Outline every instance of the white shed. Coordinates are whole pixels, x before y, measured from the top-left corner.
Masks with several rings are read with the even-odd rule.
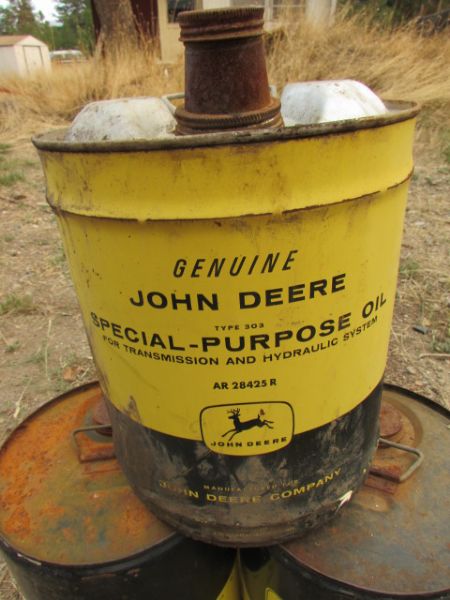
[[[16,35],[12,36],[0,36],[0,75],[6,74],[10,75],[14,74],[22,76],[27,76],[40,69],[47,71],[51,71],[51,65],[49,51],[47,45],[34,37],[29,35]]]

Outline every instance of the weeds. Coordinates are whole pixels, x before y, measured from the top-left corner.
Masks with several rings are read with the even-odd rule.
[[[56,393],[63,393],[75,384],[81,384],[87,377],[92,376],[93,364],[91,360],[79,356],[74,352],[70,352],[68,355],[60,359],[58,367],[52,369],[51,376],[52,387]]]
[[[14,171],[6,173],[1,173],[1,170],[0,172],[0,185],[4,186],[5,187],[10,187],[16,183],[24,180],[24,178],[22,174],[18,172]]]
[[[440,353],[450,354],[450,321],[447,326],[447,330],[445,334],[441,336],[433,336],[432,347],[433,351]]]
[[[405,279],[415,279],[418,274],[420,265],[412,258],[409,257],[404,259],[400,263],[399,274],[400,278]]]
[[[55,266],[62,266],[66,264],[66,256],[64,251],[62,247],[59,247],[57,254],[54,255],[50,260],[51,264]]]
[[[270,59],[272,80],[282,87],[287,81],[350,78],[361,80],[385,98],[405,98],[433,106],[433,110],[426,110],[427,125],[436,118],[434,112],[441,103],[444,114],[450,100],[450,68],[447,58],[450,47],[450,41],[447,35],[430,37],[419,36],[413,26],[392,30],[373,22],[368,15],[364,16],[356,15],[351,16],[344,10],[331,28],[312,28],[302,19],[292,19],[283,25],[285,33],[274,46]]]
[[[450,130],[446,130],[444,133],[443,137],[444,141],[443,146],[443,155],[444,159],[447,164],[450,164]]]
[[[155,52],[152,44],[146,43],[138,50],[134,47],[124,48],[121,54],[113,57],[99,53],[85,62],[63,66],[55,66],[50,73],[40,73],[27,79],[15,77],[3,78],[0,82],[0,87],[9,91],[7,98],[3,103],[0,96],[0,135],[17,136],[35,132],[39,129],[47,129],[67,124],[87,103],[98,100],[129,96],[159,96],[165,93],[182,89],[182,65],[164,66]]]
[[[31,355],[25,362],[28,364],[33,364],[40,365],[45,363],[45,351],[43,347],[41,347],[38,351]]]
[[[24,181],[24,176],[22,170],[30,161],[18,161],[13,159],[9,159],[6,155],[10,152],[11,146],[8,144],[0,144],[0,186],[9,187],[20,181]]]
[[[449,127],[450,103],[450,63],[447,58],[450,53],[450,37],[446,34],[427,37],[420,36],[412,25],[393,30],[373,21],[369,15],[351,14],[344,7],[333,26],[327,28],[313,29],[302,19],[296,18],[286,22],[283,29],[285,34],[273,43],[269,59],[270,79],[280,90],[288,81],[303,81],[333,79],[356,79],[366,84],[383,98],[415,101],[422,105],[417,128],[418,152],[427,153],[431,147],[439,151],[441,132]]]
[[[10,313],[15,314],[30,314],[36,311],[36,308],[33,302],[31,297],[27,295],[23,296],[19,296],[15,294],[10,294],[2,301],[0,301],[0,316],[6,314]]]
[[[431,186],[433,186],[437,185],[437,183],[432,177],[428,176],[426,176],[425,179],[426,183]]]
[[[56,394],[62,394],[69,390],[73,385],[69,382],[64,380],[58,371],[54,371],[52,374],[52,388]]]
[[[8,353],[12,353],[16,351],[16,350],[20,348],[20,342],[16,341],[7,345],[6,344],[5,352]]]
[[[34,169],[39,167],[39,163],[35,161],[31,160],[25,160],[21,162],[22,166]]]

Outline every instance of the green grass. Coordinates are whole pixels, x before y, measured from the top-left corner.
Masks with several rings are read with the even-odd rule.
[[[13,171],[5,173],[1,173],[1,170],[0,172],[0,185],[4,186],[5,187],[10,187],[16,183],[20,181],[24,181],[24,179],[23,174],[20,173],[16,171]]]
[[[15,160],[8,160],[4,155],[10,151],[10,146],[7,144],[0,144],[0,186],[9,187],[13,186],[16,183],[24,180],[24,176],[21,170],[24,166],[22,162]]]
[[[0,144],[0,186],[7,187],[11,187],[17,183],[25,180],[24,171],[26,169],[34,168],[38,165],[35,161],[27,160],[20,160],[12,159],[7,156],[11,150],[11,146],[8,144]]]
[[[86,359],[79,356],[73,351],[60,358],[58,366],[54,367],[51,371],[51,379],[53,391],[58,394],[65,392],[75,385],[78,380],[79,372],[75,372],[73,380],[67,380],[64,378],[66,369],[71,368],[76,369],[86,364]],[[88,369],[86,367],[86,371],[82,371],[84,377]]]
[[[66,262],[66,256],[64,251],[62,247],[59,247],[58,251],[50,260],[51,264],[55,266],[61,266],[65,264]]]
[[[432,347],[433,351],[440,353],[450,354],[450,320],[447,326],[447,331],[443,335],[437,336],[433,336]]]
[[[67,391],[73,386],[72,382],[65,381],[62,377],[58,377],[54,372],[52,375],[52,390],[53,388],[55,394],[61,394]]]
[[[420,265],[413,258],[407,257],[400,262],[399,274],[401,279],[412,279],[416,278],[419,271]]]
[[[7,345],[5,351],[7,353],[12,353],[18,349],[20,348],[20,343],[17,341]]]
[[[438,353],[450,354],[450,337],[445,338],[447,339],[439,340],[433,340],[432,345],[432,350]]]
[[[35,312],[36,309],[30,296],[19,296],[15,294],[8,294],[0,303],[0,315],[4,315],[9,313],[20,314],[29,314]]]
[[[450,163],[450,132],[447,132],[445,136],[443,151],[443,155],[445,160],[449,165]]]
[[[43,347],[42,346],[39,350],[27,358],[25,362],[28,364],[43,364],[45,361],[45,352]]]

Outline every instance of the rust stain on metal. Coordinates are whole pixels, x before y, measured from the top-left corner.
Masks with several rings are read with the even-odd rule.
[[[97,431],[104,436],[112,436],[111,420],[108,411],[106,403],[104,397],[102,397],[93,408],[92,415],[93,422],[101,426]]]
[[[420,439],[421,428],[409,418],[408,413],[403,412],[387,401],[383,401],[380,422],[380,437],[388,437],[390,441],[412,447],[417,446]],[[387,446],[380,441],[378,448],[370,467],[370,473],[398,483],[403,473],[407,472],[415,460],[412,455],[399,449]]]
[[[85,427],[91,420],[91,413],[102,394],[98,384],[90,384],[50,402],[29,418],[12,434],[0,452],[0,538],[20,552],[35,559],[62,564],[95,564],[120,559],[147,549],[171,535],[172,531],[145,508],[132,492],[116,460],[109,458],[96,462],[80,463],[72,436],[73,431]],[[99,446],[101,438],[94,430],[95,439],[82,442]],[[112,447],[110,438],[105,437],[107,449]]]
[[[398,484],[386,479],[382,477],[377,476],[374,474],[369,474],[364,484],[367,487],[382,491],[389,494],[393,494],[396,492]]]
[[[72,434],[76,446],[78,458],[81,463],[110,459],[115,457],[114,447],[110,433],[102,437],[95,425],[87,428],[86,427],[75,430]],[[110,427],[106,426],[106,429],[112,431]]]
[[[384,401],[381,406],[380,419],[380,436],[383,438],[390,437],[400,432],[402,426],[401,417],[401,413],[391,405]]]
[[[300,576],[304,571],[333,580],[338,586],[349,585],[352,591],[370,592],[375,597],[419,597],[448,598],[448,518],[449,502],[442,478],[449,468],[449,438],[438,434],[448,426],[450,413],[444,409],[412,394],[408,395],[402,390],[387,388],[383,394],[383,402],[400,415],[401,427],[391,436],[398,443],[421,449],[425,456],[424,465],[402,484],[386,479],[386,475],[397,476],[409,467],[414,458],[403,451],[387,446],[379,446],[373,463],[384,476],[370,474],[363,487],[333,523],[281,548],[281,553],[294,560]]]
[[[123,412],[136,422],[141,423],[141,417],[138,409],[137,404],[133,396],[129,396],[129,401],[127,405],[124,409]]]
[[[387,464],[382,468],[376,467],[372,465],[371,468],[371,473],[391,479],[395,481],[399,478],[402,472],[400,465],[396,464]]]
[[[271,97],[264,54],[263,33],[263,7],[242,7],[238,8],[184,12],[180,14],[181,40],[185,45],[185,106],[176,108],[177,132],[182,135],[217,131],[256,128],[277,128],[282,126],[279,100]]]

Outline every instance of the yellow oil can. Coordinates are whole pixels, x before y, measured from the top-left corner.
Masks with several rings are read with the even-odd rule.
[[[362,483],[376,444],[381,383],[386,361],[408,184],[412,169],[412,141],[417,106],[393,101],[386,115],[313,126],[296,126],[278,130],[194,135],[157,141],[68,143],[60,132],[34,138],[45,170],[48,200],[57,216],[87,332],[111,414],[118,457],[133,488],[153,512],[188,535],[221,544],[256,545],[291,539],[334,514]]]

